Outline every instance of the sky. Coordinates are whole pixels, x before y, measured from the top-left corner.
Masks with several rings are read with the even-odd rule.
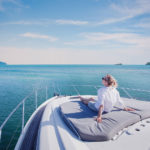
[[[76,0],[0,0],[0,61],[3,61],[9,64],[114,64],[118,63],[129,64],[145,64],[150,61],[150,0]]]

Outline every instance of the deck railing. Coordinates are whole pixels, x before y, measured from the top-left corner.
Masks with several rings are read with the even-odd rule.
[[[41,89],[45,89],[45,98],[47,101],[48,97],[48,88],[47,86],[43,88],[39,88],[34,90],[28,95],[23,99],[21,101],[12,111],[4,121],[1,125],[0,128],[0,139],[1,141],[2,131],[4,127],[8,121],[17,110],[22,106],[22,123],[21,121],[22,127],[22,131],[21,131],[22,133],[25,125],[25,103],[28,98],[32,95],[35,94],[35,111],[38,107],[38,91]],[[73,89],[74,89],[75,93],[78,95],[80,95],[80,92],[78,88],[81,87],[93,87],[95,91],[99,89],[100,87],[101,86],[93,85],[63,85],[63,87],[69,87]],[[121,89],[130,99],[134,99],[133,98],[128,91],[130,90],[131,91],[146,92],[150,93],[150,91],[146,90],[134,89],[130,88],[126,88],[120,87],[122,88],[118,88]],[[63,93],[60,88],[61,87],[57,86],[54,85],[50,87],[54,88],[53,89],[54,94],[62,95],[64,94]],[[66,93],[66,94],[63,95],[68,95],[70,95]],[[12,137],[11,140],[12,142]]]
[[[37,106],[38,99],[37,98],[38,94],[38,90],[42,89],[43,88],[37,88],[39,89],[35,89],[23,99],[21,101],[11,112],[1,125],[0,128],[0,143],[1,141],[2,131],[6,124],[15,112],[22,106],[22,123],[21,121],[22,129],[21,131],[22,133],[25,125],[25,103],[28,98],[32,95],[35,94],[35,111],[37,109],[38,105]],[[46,85],[45,90],[46,94],[45,98],[48,99],[48,97],[47,90],[48,90]],[[11,139],[12,141],[12,138]]]

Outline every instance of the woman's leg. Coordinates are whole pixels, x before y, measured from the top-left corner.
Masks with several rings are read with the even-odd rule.
[[[88,102],[88,107],[92,110],[96,112],[98,112],[98,111],[95,106],[95,102],[91,101]]]
[[[79,96],[80,100],[85,104],[88,105],[88,102],[91,101],[95,101],[94,98],[84,98],[81,96]]]

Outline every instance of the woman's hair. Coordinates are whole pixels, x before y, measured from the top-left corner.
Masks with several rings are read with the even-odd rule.
[[[105,80],[108,84],[108,86],[112,86],[116,88],[117,88],[118,84],[115,78],[111,75],[107,74],[106,76],[101,79]]]

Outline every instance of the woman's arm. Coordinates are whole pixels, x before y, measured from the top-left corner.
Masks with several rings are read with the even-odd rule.
[[[96,119],[97,122],[100,123],[102,122],[102,115],[103,105],[100,105],[97,118]]]
[[[122,110],[129,111],[135,111],[135,109],[130,108],[126,107]]]
[[[123,109],[123,110],[128,111],[134,111],[135,109],[130,108],[126,107],[123,101],[120,97],[120,95],[118,91],[117,90],[118,94],[117,96],[119,104],[122,105]]]
[[[117,101],[120,106],[124,109],[126,107],[123,101],[120,96],[119,92],[117,90]]]
[[[117,98],[119,103],[123,108],[123,110],[128,111],[133,111],[136,110],[125,106],[124,102],[123,101],[120,97],[120,95],[118,91],[117,90],[118,94],[117,92]]]
[[[79,95],[78,97],[82,100],[93,101],[95,101],[95,99],[91,97],[92,98],[85,98]]]

